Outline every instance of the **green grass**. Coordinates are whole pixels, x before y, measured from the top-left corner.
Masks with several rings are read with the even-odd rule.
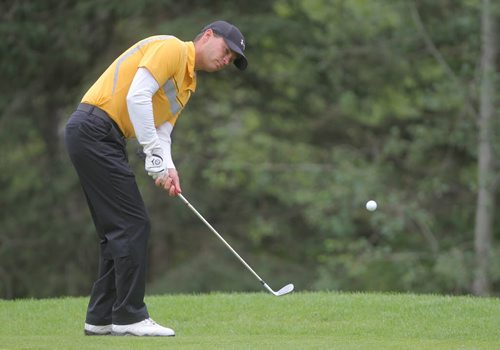
[[[352,294],[319,292],[315,293],[297,293],[278,298],[265,293],[243,294],[216,294],[151,296],[146,299],[151,316],[158,322],[176,330],[176,338],[98,337],[87,337],[83,335],[83,325],[87,298],[67,298],[61,299],[0,301],[0,349],[208,349],[399,349],[500,349],[500,300],[495,298],[454,297],[404,294]]]

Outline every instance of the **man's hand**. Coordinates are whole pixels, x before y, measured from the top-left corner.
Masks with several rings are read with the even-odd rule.
[[[170,196],[175,196],[182,192],[180,185],[179,177],[177,171],[173,168],[169,168],[165,174],[161,177],[156,178],[155,183],[158,187],[162,187],[168,192]]]
[[[145,170],[153,179],[157,179],[163,177],[166,173],[166,165],[164,161],[164,157],[162,148],[160,147],[152,150],[151,153],[146,155],[145,162]]]

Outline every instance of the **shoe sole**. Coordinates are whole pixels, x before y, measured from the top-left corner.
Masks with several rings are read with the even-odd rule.
[[[84,330],[84,335],[89,336],[109,336],[113,334],[111,332],[101,333],[94,332],[86,330]]]
[[[113,332],[113,330],[110,334],[114,336],[130,336],[147,337],[171,337],[175,336],[175,334],[169,335],[137,335],[129,332],[121,333]]]

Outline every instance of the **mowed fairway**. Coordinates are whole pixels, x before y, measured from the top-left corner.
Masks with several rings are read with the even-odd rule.
[[[175,338],[99,337],[87,337],[83,335],[83,324],[87,298],[74,298],[35,300],[0,301],[0,349],[227,349],[456,349],[500,349],[500,300],[496,298],[453,297],[403,294],[359,294],[318,292],[314,293],[296,293],[281,297],[263,293],[245,294],[217,294],[149,296],[146,300],[153,320],[177,330]]]

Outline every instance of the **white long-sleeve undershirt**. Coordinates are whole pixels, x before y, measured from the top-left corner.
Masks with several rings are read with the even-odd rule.
[[[167,121],[155,129],[153,112],[152,97],[160,87],[155,79],[147,69],[140,67],[134,77],[126,98],[129,115],[138,141],[143,147],[144,152],[148,155],[156,148],[161,147],[163,151],[164,159],[168,168],[175,168],[172,158],[171,151],[171,133],[174,126]]]

